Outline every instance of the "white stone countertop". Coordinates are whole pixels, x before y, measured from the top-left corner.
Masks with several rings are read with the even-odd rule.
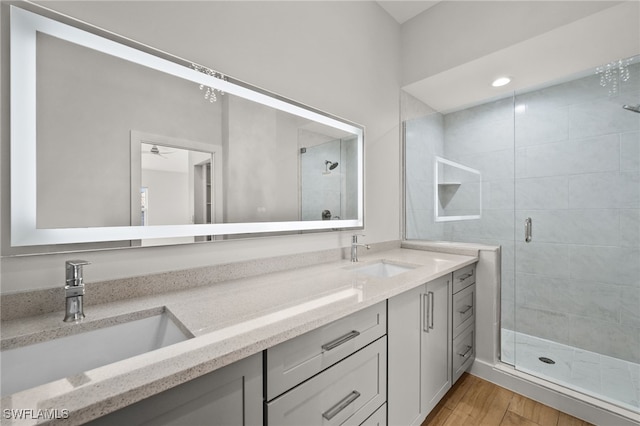
[[[64,424],[80,424],[126,406],[227,365],[382,301],[477,261],[477,256],[400,248],[368,255],[361,253],[360,262],[354,265],[347,260],[229,281],[182,291],[86,307],[86,319],[80,324],[62,323],[62,312],[2,322],[2,348],[7,349],[75,333],[79,330],[92,329],[167,310],[195,337],[185,341],[72,376],[6,396],[1,399],[2,424],[35,424],[37,420],[6,419],[5,410],[17,409],[34,410],[68,410],[68,418],[61,420]],[[416,267],[408,271],[389,278],[372,277],[353,270],[380,260]]]

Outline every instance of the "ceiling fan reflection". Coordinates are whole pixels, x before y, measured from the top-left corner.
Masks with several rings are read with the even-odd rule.
[[[172,154],[174,152],[172,151],[160,151],[160,150],[157,145],[153,145],[150,149],[149,151],[143,151],[143,154],[147,154],[154,155],[167,159],[166,155]]]

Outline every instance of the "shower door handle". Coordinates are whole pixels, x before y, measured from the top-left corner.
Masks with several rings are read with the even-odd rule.
[[[525,242],[527,243],[531,242],[532,238],[532,219],[529,217],[525,219]]]

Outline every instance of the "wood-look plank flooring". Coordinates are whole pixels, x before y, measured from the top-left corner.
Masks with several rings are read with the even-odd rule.
[[[421,426],[472,426],[476,425],[489,426],[594,426],[589,423],[583,421],[472,375],[465,373],[432,411]]]

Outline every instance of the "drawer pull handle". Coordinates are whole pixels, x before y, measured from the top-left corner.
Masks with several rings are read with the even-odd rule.
[[[461,311],[459,311],[459,314],[463,315],[467,313],[467,312],[473,308],[473,306],[471,305],[466,305],[465,309],[464,309]]]
[[[460,357],[467,358],[472,352],[473,347],[468,345],[467,344],[465,352],[461,354],[460,353],[458,354]]]
[[[360,332],[354,330],[328,343],[322,345],[321,347],[323,351],[329,351],[345,343],[350,340],[355,338],[359,336]]]
[[[472,276],[473,276],[473,269],[471,272],[464,275],[458,277],[458,281],[463,281]]]
[[[323,413],[322,415],[326,420],[330,420],[361,396],[359,392],[354,390],[348,395],[328,410]]]

